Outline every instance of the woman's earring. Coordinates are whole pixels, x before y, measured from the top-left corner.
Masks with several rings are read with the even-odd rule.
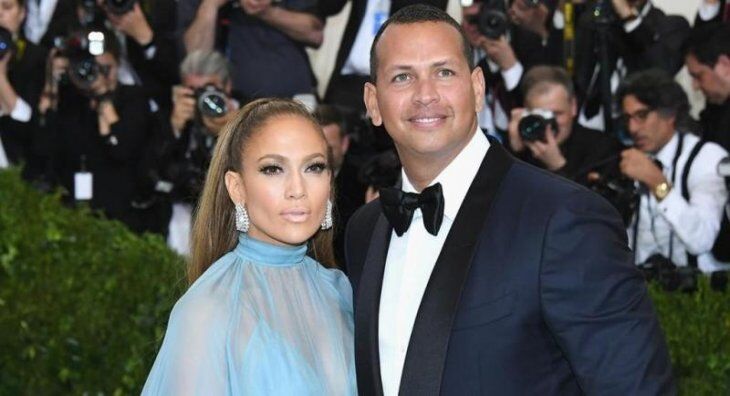
[[[321,229],[324,230],[330,229],[333,225],[332,212],[332,204],[331,200],[328,199],[327,203],[325,216],[321,224]]]
[[[246,233],[249,229],[249,217],[245,207],[240,203],[235,203],[235,216],[236,228],[238,231]]]

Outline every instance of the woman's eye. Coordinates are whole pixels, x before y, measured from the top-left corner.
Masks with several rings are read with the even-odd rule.
[[[307,171],[315,173],[320,173],[324,172],[327,168],[327,167],[325,163],[317,163],[310,165],[307,169]]]
[[[276,165],[265,165],[267,166],[263,166],[258,170],[262,173],[266,175],[272,175],[277,174],[282,172],[282,168]]]

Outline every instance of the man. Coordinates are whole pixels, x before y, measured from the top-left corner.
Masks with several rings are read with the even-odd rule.
[[[344,233],[347,222],[356,209],[364,204],[366,187],[359,181],[357,168],[348,159],[347,154],[350,143],[350,137],[343,113],[332,105],[322,104],[314,110],[314,115],[322,128],[333,157],[335,180],[335,191],[336,195],[335,206],[335,216],[334,235],[335,255],[339,265],[344,269]]]
[[[213,51],[194,51],[186,56],[180,66],[181,85],[173,87],[173,109],[167,122],[163,122],[161,130],[157,137],[160,143],[153,146],[154,152],[149,154],[157,166],[157,173],[153,174],[151,180],[157,193],[162,193],[167,204],[172,203],[172,214],[169,222],[168,245],[181,254],[187,254],[190,250],[188,244],[192,209],[202,189],[203,180],[215,146],[217,136],[225,124],[234,117],[239,106],[238,102],[231,97],[232,82],[228,63],[221,53]],[[202,112],[200,96],[206,90],[215,90],[226,100],[223,115],[215,117]]]
[[[609,132],[603,114],[603,107],[605,100],[612,100],[612,94],[622,79],[634,72],[651,68],[660,68],[674,76],[682,67],[681,43],[685,40],[690,30],[689,23],[681,16],[669,16],[655,6],[651,0],[612,0],[602,2],[604,9],[600,12],[583,12],[576,24],[575,45],[575,78],[577,90],[582,101],[579,122],[585,126]],[[603,76],[601,72],[601,47],[600,33],[603,29],[607,33],[607,85],[603,85]]]
[[[539,394],[544,395],[599,394],[671,394],[675,393],[668,354],[642,278],[632,262],[621,221],[606,202],[581,187],[513,159],[498,144],[490,143],[478,127],[476,114],[481,108],[484,89],[483,72],[471,64],[471,50],[458,23],[441,11],[425,6],[412,6],[395,13],[377,34],[371,53],[372,84],[365,85],[365,103],[374,124],[383,124],[392,137],[403,165],[403,191],[382,189],[379,198],[353,214],[346,236],[348,270],[355,292],[355,326],[358,390],[365,395]]]
[[[650,70],[632,75],[618,91],[628,129],[634,141],[634,147],[622,152],[621,170],[626,176],[642,184],[643,190],[638,210],[629,232],[635,253],[635,263],[642,263],[654,255],[661,255],[679,266],[692,266],[708,273],[725,268],[709,253],[718,234],[723,209],[728,196],[724,181],[717,171],[717,165],[728,153],[717,144],[709,142],[697,147],[700,138],[686,132],[684,121],[688,119],[688,100],[683,90],[671,77],[657,70]],[[696,146],[699,150],[693,159],[691,154]]]
[[[703,129],[703,139],[721,144],[726,150],[730,150],[730,25],[709,25],[695,29],[685,45],[686,50],[685,63],[693,81],[693,87],[702,91],[706,99],[707,105],[700,115],[700,119]]]
[[[322,43],[324,22],[316,15],[316,2],[312,0],[285,0],[281,1],[263,0],[183,0],[178,3],[178,23],[183,34],[185,49],[189,53],[195,50],[209,51],[216,49],[228,55],[232,66],[234,89],[247,100],[266,96],[289,97],[299,94],[314,94],[316,84],[304,46],[318,47]]]
[[[704,24],[722,22],[726,23],[730,22],[730,4],[725,0],[702,0],[699,6],[697,15],[695,19],[695,26],[699,26]]]
[[[606,161],[620,152],[621,145],[616,139],[605,133],[580,126],[576,121],[577,113],[577,101],[571,78],[563,68],[552,66],[536,66],[524,76],[522,87],[526,108],[517,108],[512,111],[512,116],[509,126],[509,145],[511,150],[523,160],[583,184],[588,184],[587,176],[590,171],[607,169]],[[553,114],[558,129],[554,132],[549,124],[542,140],[524,140],[521,136],[518,128],[525,111],[534,111],[547,110]]]

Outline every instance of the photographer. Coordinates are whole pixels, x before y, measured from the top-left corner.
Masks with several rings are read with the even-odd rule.
[[[622,106],[626,126],[634,142],[634,147],[623,151],[620,167],[623,174],[639,183],[641,187],[640,202],[632,224],[627,230],[634,250],[636,263],[655,263],[663,258],[677,266],[695,268],[707,273],[724,268],[710,253],[719,231],[722,212],[728,196],[724,181],[718,174],[717,165],[728,153],[717,144],[709,142],[705,143],[686,129],[690,119],[688,113],[689,105],[685,92],[670,76],[660,70],[648,70],[631,75],[618,90],[618,96]]]
[[[102,210],[108,218],[120,220],[136,231],[142,231],[146,229],[144,216],[132,206],[133,199],[139,192],[139,165],[154,127],[151,110],[144,94],[139,87],[125,86],[118,83],[117,75],[119,64],[119,45],[114,34],[108,31],[83,31],[70,37],[64,50],[51,58],[52,69],[46,91],[39,107],[41,115],[38,125],[39,133],[49,137],[55,137],[56,154],[54,160],[54,168],[61,183],[76,201],[88,201],[91,207]]]
[[[621,148],[620,143],[607,134],[580,126],[576,123],[577,105],[574,89],[571,78],[563,68],[552,66],[536,66],[524,75],[522,86],[526,108],[517,108],[513,110],[509,128],[509,148],[521,159],[588,186],[587,176],[589,171],[609,172],[610,166],[605,160],[616,157]]]
[[[23,0],[1,0],[0,5],[0,74],[0,137],[3,150],[10,164],[24,163],[24,177],[35,180],[41,178],[46,168],[42,137],[33,135],[32,120],[36,112],[36,108],[44,83],[46,52],[38,46],[26,40],[20,31],[25,14],[25,5]]]
[[[187,254],[189,250],[188,243],[192,208],[199,196],[218,133],[221,129],[235,114],[239,106],[238,102],[231,97],[232,84],[228,62],[220,53],[211,51],[194,51],[187,55],[180,66],[181,85],[173,87],[173,107],[169,118],[163,123],[160,132],[156,137],[159,142],[154,145],[153,162],[157,165],[149,176],[151,186],[161,198],[161,204],[171,206],[172,214],[168,228],[168,244],[181,254]]]
[[[178,23],[187,52],[216,49],[228,55],[232,65],[234,90],[248,100],[266,96],[289,97],[299,94],[314,94],[316,83],[304,46],[317,47],[322,44],[324,23],[316,14],[317,6],[316,0],[240,0],[236,1],[220,0],[181,0],[178,4]],[[226,29],[216,29],[222,26],[220,20],[226,20]]]
[[[491,135],[502,137],[507,130],[510,111],[522,103],[519,87],[524,71],[535,65],[544,64],[560,64],[562,60],[561,34],[553,27],[552,18],[555,6],[553,1],[513,0],[508,10],[502,0],[481,0],[462,8],[462,25],[467,37],[475,51],[474,57],[484,72],[486,81],[485,104],[479,115],[480,126]]]
[[[712,24],[693,29],[692,34],[685,44],[685,62],[688,71],[692,78],[694,88],[702,92],[706,101],[706,106],[700,114],[700,121],[702,125],[703,139],[717,143],[727,150],[730,150],[730,24]]]
[[[607,99],[611,103],[612,94],[621,80],[626,76],[635,72],[652,68],[661,69],[674,76],[682,67],[681,44],[689,34],[689,23],[681,16],[669,16],[653,5],[650,0],[596,0],[591,3],[589,11],[582,13],[577,22],[575,40],[575,75],[576,89],[581,100],[579,118],[581,124],[594,129],[605,130],[607,126],[602,112]],[[606,52],[606,70],[602,70],[601,53],[603,47]],[[603,72],[607,75],[606,84],[602,82]]]

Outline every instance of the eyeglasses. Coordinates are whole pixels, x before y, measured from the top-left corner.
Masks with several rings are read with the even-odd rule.
[[[633,113],[623,113],[621,117],[624,124],[628,124],[632,120],[634,120],[641,123],[645,122],[649,115],[655,109],[649,108],[645,108],[636,111]]]

